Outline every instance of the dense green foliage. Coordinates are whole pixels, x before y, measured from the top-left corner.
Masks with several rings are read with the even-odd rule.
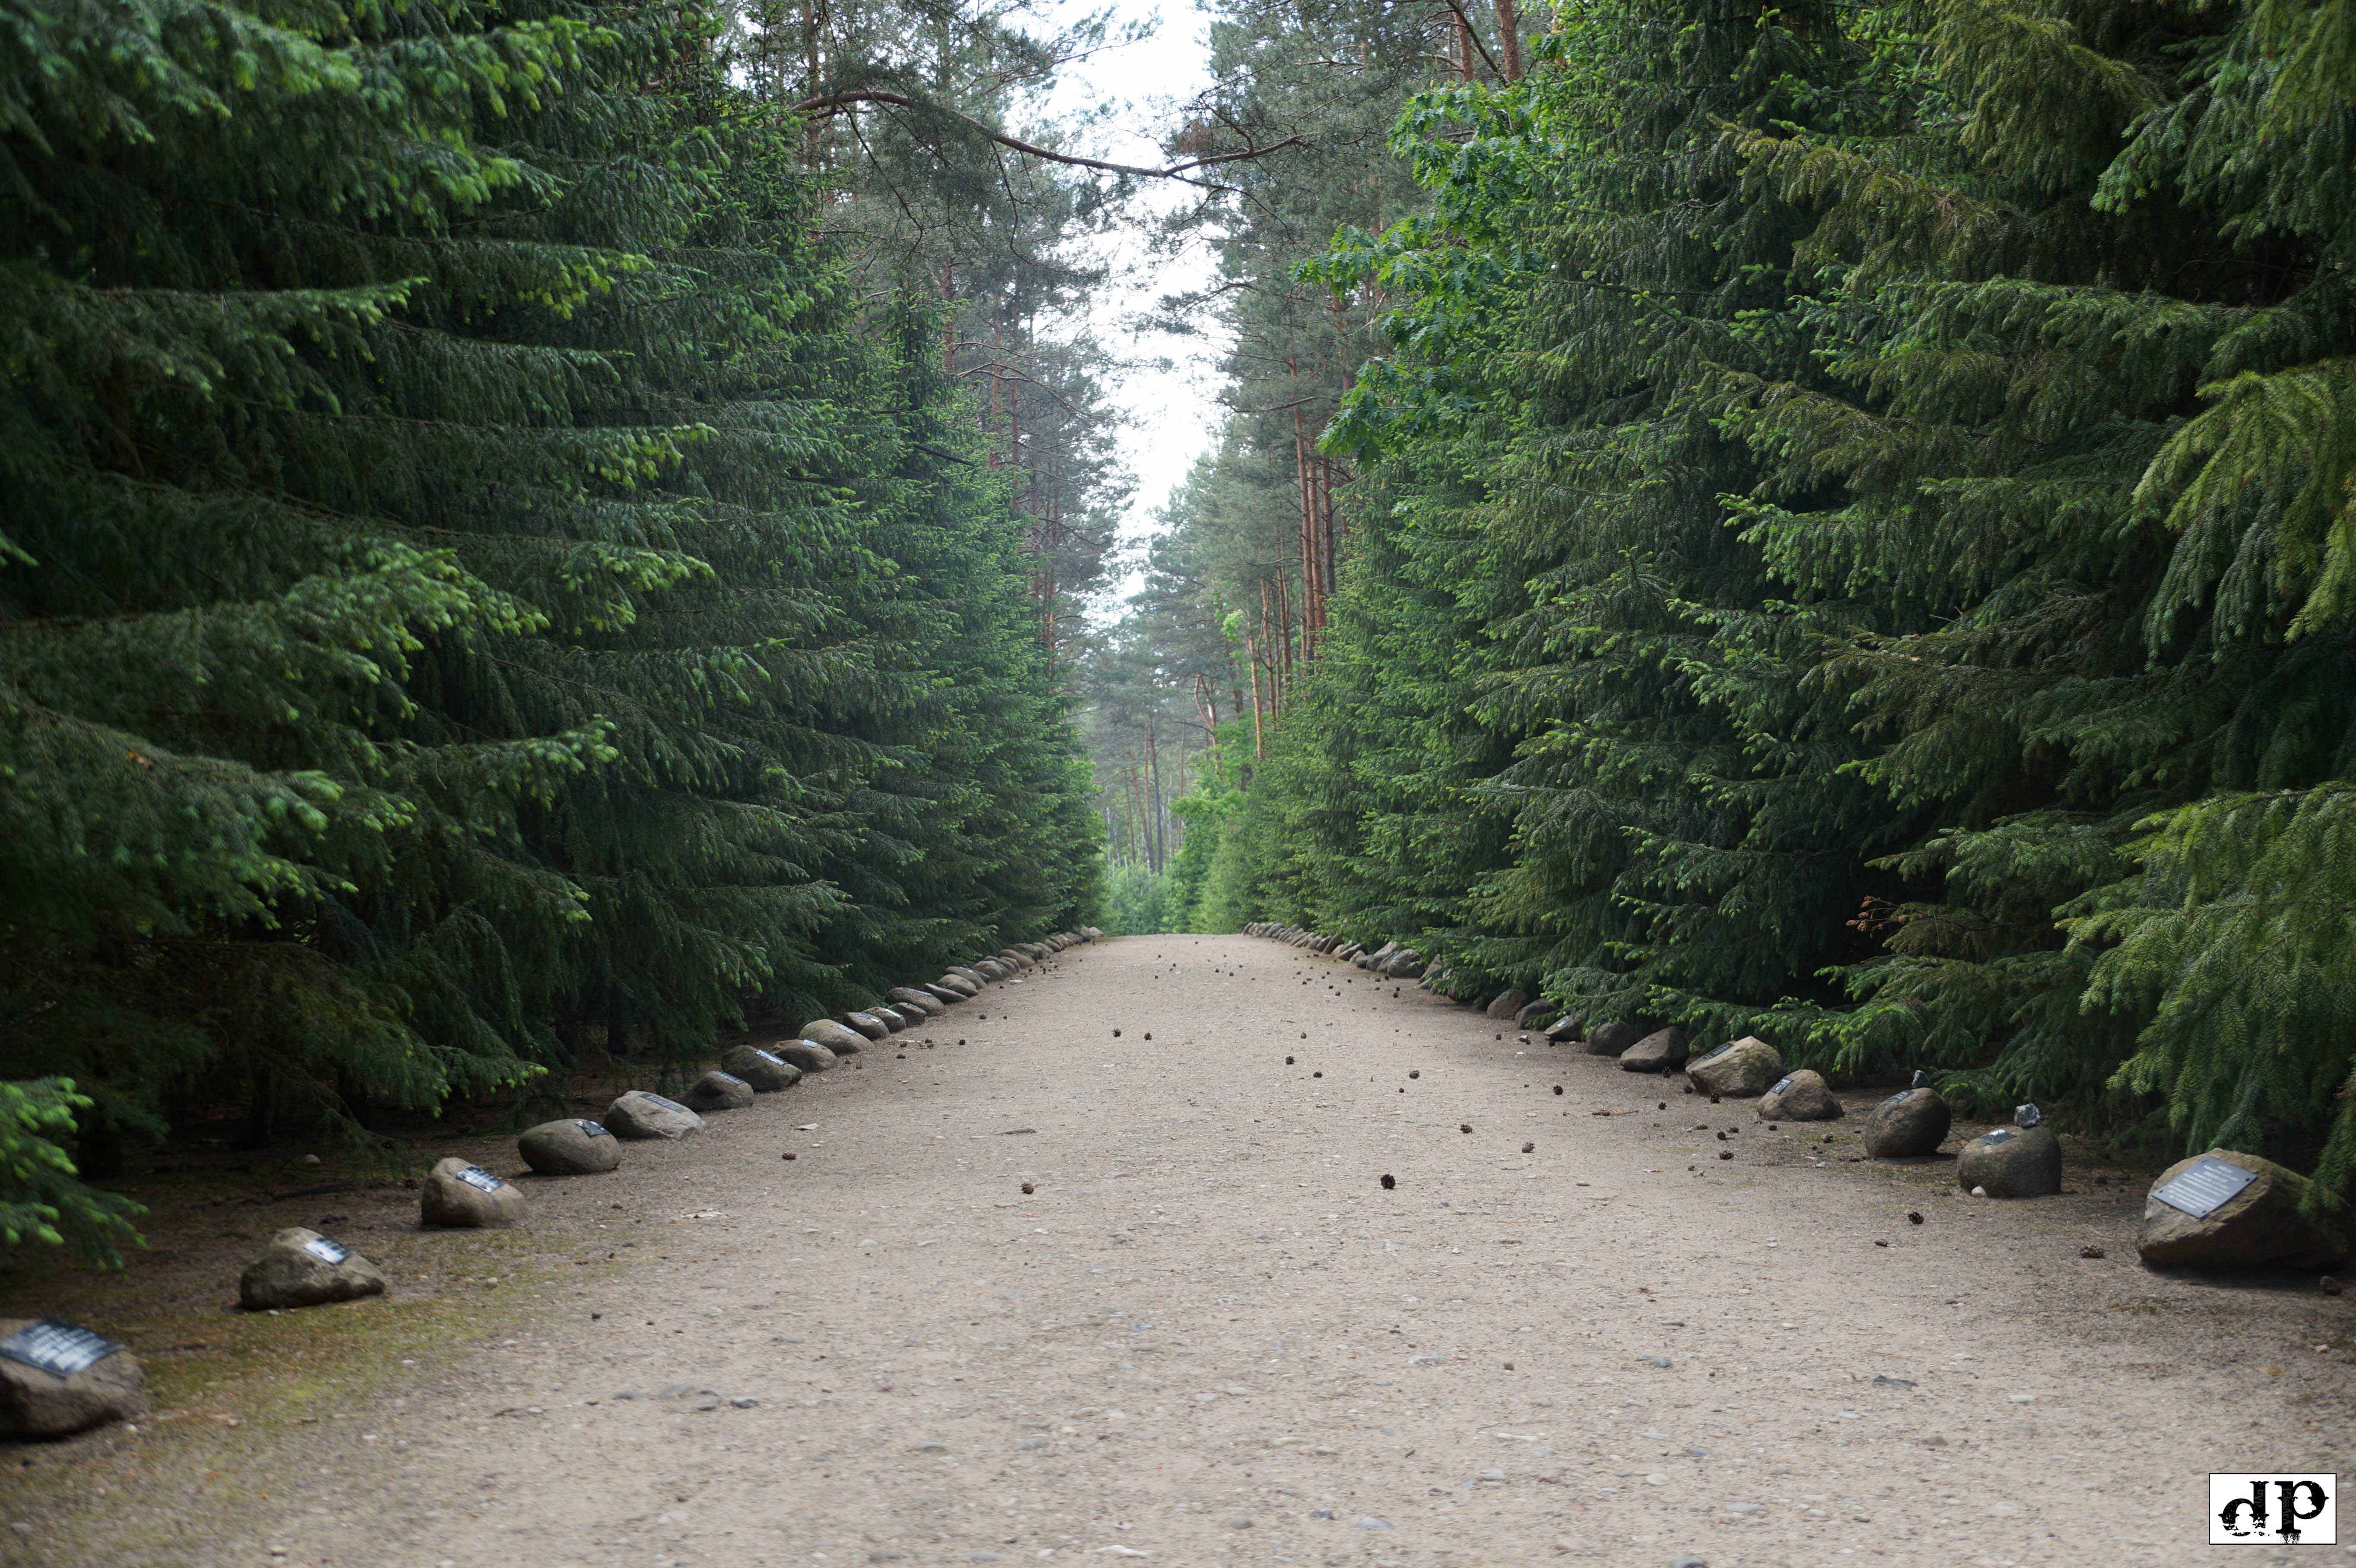
[[[2085,1127],[2320,1159],[2319,1200],[2337,1202],[2356,1177],[2355,1045],[2341,1024],[2350,953],[2351,630],[2356,404],[2351,404],[2350,5],[1936,1],[1860,7],[1606,4],[1564,10],[1523,80],[1427,92],[1404,105],[1394,144],[1428,195],[1420,216],[1344,232],[1300,273],[1385,311],[1389,350],[1368,362],[1323,443],[1360,465],[1333,622],[1212,859],[1201,924],[1267,918],[1439,950],[1466,989],[1515,984],[1604,1016],[1676,1019],[1716,1038],[1755,1030],[1796,1058],[1851,1076],[1936,1066],[1952,1095],[1986,1108],[2034,1097]]]
[[[6,1124],[10,1237],[94,1217],[40,1146],[74,1109],[80,1162],[103,1173],[123,1132],[241,1105],[255,1140],[281,1126],[355,1136],[382,1107],[424,1108],[609,1057],[683,1062],[748,1010],[825,1011],[964,951],[1074,923],[1096,873],[1092,791],[1039,636],[1023,519],[939,352],[937,306],[843,287],[846,262],[814,237],[799,124],[728,81],[695,10],[589,4],[167,4],[11,7],[1,59],[0,315],[7,332],[0,427],[0,1056],[12,1078],[70,1077],[84,1106],[41,1087]]]

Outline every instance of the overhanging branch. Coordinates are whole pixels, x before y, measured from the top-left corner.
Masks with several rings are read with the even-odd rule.
[[[1191,172],[1228,163],[1257,158],[1305,142],[1298,133],[1269,145],[1192,158],[1160,168],[1127,165],[1056,151],[1005,133],[955,110],[882,89],[854,89],[812,97],[792,106],[794,113],[827,117],[859,103],[873,103],[938,113],[958,121],[997,144],[1026,155],[1063,165],[1142,177],[1170,179],[1207,189],[1227,191],[1234,188],[1211,180],[1187,177]]]

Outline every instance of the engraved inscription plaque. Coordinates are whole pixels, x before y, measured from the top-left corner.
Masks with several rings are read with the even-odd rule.
[[[29,1325],[0,1343],[0,1355],[59,1377],[69,1377],[80,1372],[125,1347],[87,1328],[52,1319],[44,1319]]]
[[[1783,1093],[1792,1085],[1793,1078],[1787,1075],[1773,1084],[1768,1092],[1771,1094],[1779,1094]]]
[[[339,1264],[350,1257],[349,1250],[339,1243],[325,1237],[316,1237],[303,1244],[303,1250],[316,1258],[330,1264]]]
[[[500,1179],[478,1167],[470,1165],[455,1173],[456,1179],[485,1192],[496,1191],[504,1184]]]
[[[2256,1180],[2256,1173],[2235,1164],[2211,1157],[2203,1157],[2186,1171],[2154,1192],[2154,1198],[2197,1219],[2206,1219]]]
[[[585,1118],[577,1120],[577,1126],[584,1135],[592,1138],[613,1136],[600,1123]]]

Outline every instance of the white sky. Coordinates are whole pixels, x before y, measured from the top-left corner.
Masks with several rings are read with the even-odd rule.
[[[1092,325],[1105,347],[1124,357],[1170,362],[1165,369],[1144,365],[1115,379],[1116,400],[1135,417],[1120,442],[1137,483],[1122,529],[1123,543],[1132,543],[1154,530],[1153,516],[1209,443],[1219,421],[1216,378],[1208,366],[1221,347],[1216,342],[1139,333],[1130,315],[1163,294],[1207,285],[1213,280],[1213,263],[1198,249],[1173,258],[1149,256],[1136,235],[1124,233],[1114,239],[1110,257],[1116,285],[1098,303]],[[1074,19],[1107,8],[1118,24],[1141,19],[1157,24],[1145,44],[1111,49],[1067,69],[1047,107],[1066,115],[1111,105],[1116,111],[1077,150],[1113,161],[1156,167],[1165,162],[1159,144],[1176,119],[1176,109],[1209,84],[1204,17],[1188,0],[1171,0],[1159,6],[1135,0],[1056,0],[1050,16]],[[1138,217],[1183,207],[1190,187],[1160,182],[1141,192]],[[1108,611],[1137,586],[1133,579],[1117,589]]]

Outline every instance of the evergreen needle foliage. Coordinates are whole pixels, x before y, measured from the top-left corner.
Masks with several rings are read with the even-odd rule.
[[[1225,811],[1203,923],[1271,919],[1439,952],[1463,994],[1518,986],[1594,1017],[1678,1020],[1713,1039],[1756,1031],[1795,1060],[1856,1076],[1935,1066],[1949,1094],[1982,1113],[2032,1098],[2081,1126],[2179,1147],[2258,1149],[2319,1169],[2310,1202],[2338,1208],[2356,1178],[2351,1074],[2349,809],[2356,731],[2346,674],[2356,633],[2356,118],[2347,4],[1915,0],[1868,6],[1586,5],[1563,9],[1519,81],[1466,81],[1406,99],[1392,144],[1425,194],[1419,213],[1341,232],[1299,270],[1353,308],[1376,302],[1387,341],[1322,439],[1360,465],[1334,620],[1239,804]]]
[[[236,1106],[254,1141],[280,1127],[357,1138],[383,1109],[425,1110],[605,1057],[682,1065],[752,1007],[808,1017],[975,945],[1071,923],[1095,873],[1087,779],[1033,631],[1021,527],[931,349],[937,322],[913,301],[862,304],[812,231],[796,124],[728,86],[697,9],[594,4],[246,5],[11,5],[0,51],[0,1056],[12,1078],[8,1235],[103,1243],[116,1211],[77,1187],[52,1147],[69,1109],[84,1173],[110,1174],[123,1132]]]

